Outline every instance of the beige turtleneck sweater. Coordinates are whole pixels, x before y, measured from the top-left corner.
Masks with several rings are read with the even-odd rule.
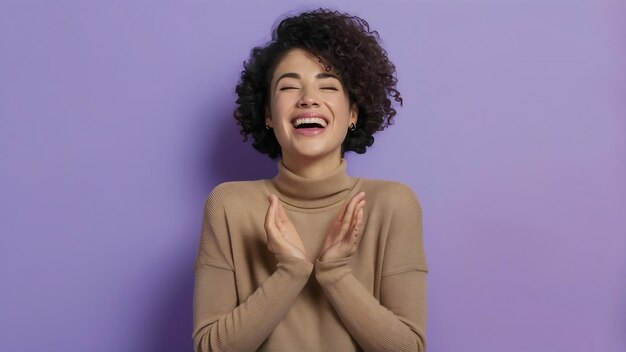
[[[426,279],[428,267],[423,248],[421,207],[412,188],[398,182],[349,177],[346,173],[346,160],[342,158],[340,166],[327,176],[316,179],[307,179],[292,173],[279,161],[277,174],[273,179],[222,183],[212,190],[205,203],[200,241],[195,264],[195,283],[193,307],[194,319],[194,351],[425,351],[426,305]],[[362,232],[356,252],[351,257],[324,262],[316,261],[331,222],[343,204],[360,191],[364,191],[367,199],[363,219]],[[264,222],[270,192],[280,197],[288,216],[301,236],[309,261],[287,256],[277,257],[268,250]]]

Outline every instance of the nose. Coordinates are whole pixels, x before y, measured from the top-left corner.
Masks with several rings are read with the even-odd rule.
[[[308,89],[304,89],[302,95],[298,101],[298,107],[305,108],[311,107],[316,106],[314,107],[319,107],[319,102],[316,96]]]

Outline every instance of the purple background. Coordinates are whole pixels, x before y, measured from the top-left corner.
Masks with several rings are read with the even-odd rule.
[[[276,163],[242,143],[231,115],[238,72],[252,47],[265,42],[276,19],[289,10],[309,9],[325,3],[164,1],[23,1],[0,3],[0,351],[190,351],[193,268],[203,205],[209,191],[221,181],[273,177]],[[396,125],[378,135],[374,147],[364,155],[348,155],[348,172],[354,176],[391,179],[407,183],[414,189],[423,204],[425,246],[430,267],[428,344],[430,352],[626,351],[626,7],[622,1],[536,1],[335,2],[330,6],[362,16],[379,32],[392,60],[396,63],[405,106],[399,109]]]

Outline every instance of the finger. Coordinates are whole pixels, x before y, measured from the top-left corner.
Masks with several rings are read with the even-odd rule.
[[[352,223],[352,219],[359,205],[363,201],[365,194],[364,196],[364,192],[360,192],[360,193],[356,195],[352,198],[348,204],[343,220],[347,220],[350,224]]]
[[[351,242],[355,241],[358,236],[361,229],[361,223],[363,219],[363,208],[361,207],[355,210],[354,216],[350,225],[350,230],[345,233],[342,240],[347,242]]]
[[[342,220],[344,216],[345,211],[349,202],[344,202],[330,226],[327,236],[325,238],[322,248],[326,248],[336,241],[340,233],[339,228],[340,230]]]
[[[341,222],[342,218],[343,219],[347,206],[349,202],[344,202],[344,203],[338,213],[334,221],[337,222]]]
[[[356,223],[353,230],[356,234],[354,235],[357,236],[360,231],[363,219],[364,207],[365,202],[364,204],[363,202],[363,206],[361,206],[357,212],[356,221]]]
[[[356,211],[357,213],[359,207],[363,205],[365,201],[365,193],[363,192],[361,192],[354,197],[353,197],[352,201],[354,202],[355,206],[353,210],[352,215],[356,214]]]
[[[289,219],[280,201],[277,201],[277,212],[278,218],[282,221],[289,221]]]
[[[325,238],[323,243],[322,248],[326,248],[332,245],[333,243],[338,241],[339,235],[339,231],[338,231],[340,223],[335,224],[331,225],[331,229],[330,230],[327,234]]]
[[[351,198],[351,200],[344,203],[337,216],[335,220],[340,222],[345,216],[345,214],[346,210],[350,203],[357,201],[359,198],[363,198],[365,196],[365,192],[360,192]]]
[[[353,221],[350,228],[352,230],[345,234],[344,239],[347,241],[355,241],[360,231],[362,222],[365,202],[363,199],[358,205],[353,218]]]
[[[342,241],[345,234],[349,232],[348,230],[350,226],[351,221],[349,220],[351,217],[346,215],[346,211],[351,203],[352,204],[360,198],[364,197],[365,193],[361,192],[356,195],[349,201],[344,202],[336,217],[331,225],[329,232],[324,241],[322,248],[327,248],[331,246],[335,243]],[[348,229],[346,229],[346,220],[348,223]]]
[[[354,228],[357,224],[358,226],[359,215],[362,219],[362,216],[365,204],[366,203],[365,200],[361,200],[357,205],[356,209],[355,207],[354,216],[353,226]]]
[[[277,228],[275,222],[276,214],[276,210],[274,198],[273,194],[268,197],[270,203],[267,210],[265,219],[265,223],[266,231],[270,232],[276,230]]]
[[[362,206],[357,213],[357,224],[354,229],[354,233],[352,246],[349,255],[351,255],[355,253],[359,242],[359,235],[361,234],[361,230],[360,232],[363,216],[364,209]]]
[[[290,220],[281,202],[277,197],[276,200],[276,204],[278,223],[278,227],[281,232],[285,229],[292,227],[293,225]]]
[[[346,212],[344,215],[340,229],[340,236],[345,235],[348,231],[350,227],[356,206],[360,201],[364,198],[365,194],[364,192],[360,192],[352,198],[347,207]]]

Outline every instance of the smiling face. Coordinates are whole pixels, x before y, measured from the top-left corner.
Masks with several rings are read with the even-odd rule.
[[[341,145],[345,138],[350,124],[357,121],[357,106],[350,106],[349,98],[342,85],[338,75],[334,70],[326,71],[324,66],[317,57],[302,49],[293,49],[285,54],[274,70],[268,93],[269,105],[266,109],[266,123],[272,128],[281,147],[283,159],[305,158],[314,159],[341,159]]]

